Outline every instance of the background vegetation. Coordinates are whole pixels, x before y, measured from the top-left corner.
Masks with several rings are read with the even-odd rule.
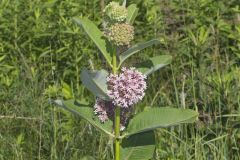
[[[101,27],[102,9],[109,1],[99,0],[0,0],[0,160],[21,160],[34,159],[71,160],[80,159],[87,155],[91,155],[99,159],[107,160],[112,159],[112,154],[108,139],[82,120],[61,109],[52,106],[49,102],[49,98],[61,98],[68,99],[73,97],[94,102],[94,98],[81,84],[79,75],[82,67],[89,67],[98,68],[99,64],[104,63],[103,59],[94,45],[82,30],[71,21],[74,16],[87,16]],[[135,3],[141,8],[135,24],[136,36],[135,41],[139,42],[153,38],[161,39],[161,45],[153,47],[142,52],[132,59],[132,63],[136,63],[137,59],[143,59],[151,55],[169,54],[173,56],[173,63],[169,66],[151,76],[148,80],[148,86],[147,95],[141,105],[150,104],[154,106],[172,106],[182,108],[190,108],[199,111],[200,115],[198,122],[192,125],[163,129],[156,132],[156,137],[158,141],[155,159],[161,159],[238,160],[240,156],[240,67],[240,0],[127,0],[128,4]]]

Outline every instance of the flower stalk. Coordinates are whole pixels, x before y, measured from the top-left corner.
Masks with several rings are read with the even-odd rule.
[[[120,107],[118,106],[116,106],[115,113],[115,121],[114,119],[115,123],[114,128],[115,137],[114,141],[115,145],[115,160],[120,160],[120,138],[119,140],[120,134]],[[113,62],[112,60],[113,69],[112,67],[113,74],[117,74],[118,69],[117,68],[117,58],[116,47],[114,50],[113,57]]]
[[[115,160],[120,160],[120,137],[119,139],[120,135],[120,107],[118,106],[116,107],[115,116]]]

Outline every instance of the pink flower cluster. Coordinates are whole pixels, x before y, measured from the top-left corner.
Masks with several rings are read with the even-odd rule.
[[[98,98],[97,97],[94,107],[94,111],[95,115],[97,115],[100,121],[103,123],[110,119],[113,121],[114,121],[115,112],[115,108],[114,104],[110,101],[105,101]],[[121,109],[120,124],[120,129],[122,132],[125,128],[126,123],[127,125],[128,118],[130,111],[129,109]]]
[[[122,68],[120,74],[118,75],[110,74],[108,78],[107,76],[108,90],[108,96],[113,100],[111,101],[105,101],[101,99],[97,98],[94,106],[94,110],[95,116],[96,114],[102,123],[103,123],[110,119],[114,122],[115,110],[116,106],[120,106],[121,108],[121,113],[120,111],[121,116],[120,123],[121,127],[121,131],[124,130],[130,116],[131,110],[133,108],[129,107],[140,101],[144,97],[145,93],[146,85],[146,81],[145,83],[146,76],[141,73],[134,68],[126,69],[127,68]]]
[[[144,92],[147,87],[145,82],[146,76],[134,68],[127,69],[123,67],[120,74],[118,75],[110,74],[108,78],[107,76],[108,90],[108,95],[113,101],[112,103],[123,108],[128,108],[128,107],[133,105],[140,101],[144,97],[145,93],[146,92]]]
[[[110,118],[108,117],[113,117],[114,115],[114,110],[115,108],[112,102],[110,101],[105,101],[98,98],[97,97],[96,102],[94,106],[94,112],[98,117],[101,122],[104,122],[108,120]]]

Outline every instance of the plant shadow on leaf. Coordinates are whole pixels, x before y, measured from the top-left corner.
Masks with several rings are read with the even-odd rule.
[[[147,68],[145,69],[149,68],[154,67],[154,65],[152,61],[151,60],[148,60],[144,61],[144,63],[138,64],[135,66],[138,68],[142,67],[140,68]]]
[[[122,142],[122,146],[123,148],[130,147],[142,146],[147,145],[151,145],[155,144],[155,139],[153,131],[150,131],[140,134],[133,135],[128,137],[129,138],[124,138]]]
[[[105,36],[102,36],[101,39],[103,39],[105,42],[105,46],[108,53],[110,53],[111,58],[113,55],[112,55],[114,52],[112,44],[109,42]]]
[[[74,105],[76,105],[78,107],[87,107],[91,108],[87,102],[83,102],[79,100],[74,100]]]
[[[121,157],[122,160],[146,160],[152,158],[154,153],[155,147],[155,138],[154,131],[149,131],[147,132],[138,134],[127,137],[122,140],[121,149],[122,150]]]

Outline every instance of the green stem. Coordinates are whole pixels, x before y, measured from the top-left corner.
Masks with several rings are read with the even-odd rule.
[[[120,138],[119,140],[120,132],[120,107],[117,106],[115,113],[115,160],[120,160]]]
[[[115,115],[115,123],[114,128],[115,138],[114,142],[115,140],[115,160],[120,160],[120,138],[119,140],[120,134],[120,107],[118,106],[116,106]],[[117,74],[117,61],[116,48],[113,54],[113,74]]]

